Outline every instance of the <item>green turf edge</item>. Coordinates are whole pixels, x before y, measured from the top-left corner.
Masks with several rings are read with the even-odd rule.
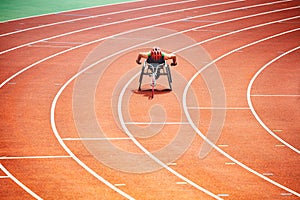
[[[78,0],[51,0],[53,1],[45,0],[0,0],[0,22],[4,22],[14,20],[31,17],[67,11],[87,8],[100,6],[107,5],[116,5],[116,7],[119,3],[134,2],[140,0],[90,0],[86,1]]]

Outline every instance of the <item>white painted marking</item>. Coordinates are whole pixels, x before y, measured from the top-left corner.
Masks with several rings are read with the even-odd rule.
[[[91,174],[100,179],[103,179],[100,176],[90,169],[71,152],[61,140],[58,133],[56,128],[54,124],[55,124],[54,116],[55,110],[54,112],[55,105],[57,101],[58,98],[64,89],[66,87],[63,87],[67,85],[72,81],[68,81],[61,89],[54,99],[51,109],[51,123],[54,133],[58,140],[66,151],[71,155],[72,155],[73,159],[79,163],[82,166],[87,169]],[[64,51],[57,54],[55,54],[45,59],[41,60],[30,67],[30,68],[33,66],[58,55],[60,55],[68,51]],[[91,42],[85,44],[85,45],[81,45],[68,50],[69,51],[79,48],[83,46],[94,43],[99,41],[100,40],[96,40]],[[79,76],[81,74],[79,73],[75,76]],[[105,38],[101,38],[102,41]],[[132,30],[134,31],[129,31],[132,32],[137,30]],[[152,28],[153,27],[155,26],[151,26]],[[151,27],[150,26],[148,27],[147,28]],[[128,33],[130,32],[125,32]],[[138,30],[140,30],[139,28]]]
[[[126,122],[123,124],[132,125],[185,125],[190,123],[187,122]]]
[[[292,196],[292,194],[290,193],[282,193],[279,195],[284,196]]]
[[[43,199],[40,197],[32,191],[26,186],[12,175],[1,163],[0,165],[0,169],[10,178],[18,185],[24,190],[28,193],[33,197],[36,199],[41,200]]]
[[[9,156],[2,156],[1,158],[0,156],[0,160],[7,160],[22,159],[50,159],[65,158],[70,158],[70,156],[21,156],[17,157]]]
[[[213,15],[212,14],[211,12],[210,14],[198,15],[199,16],[190,17],[178,20],[171,21],[153,25],[124,32],[106,37],[102,38],[80,45],[74,47],[57,53],[38,61],[24,68],[7,79],[3,82],[1,83],[0,88],[1,88],[8,82],[17,76],[37,65],[52,58],[68,52],[88,45],[118,36],[124,35],[129,33],[154,27],[160,26],[177,22],[186,19],[196,18]],[[270,13],[279,12],[291,9],[295,9],[295,7],[291,7],[293,8],[275,10],[268,12],[261,13],[254,15],[252,15],[236,18],[233,20],[227,20],[223,21],[222,23],[226,23],[232,21],[248,18]],[[235,11],[240,10],[247,7],[256,7],[274,4],[289,1],[291,0],[283,0],[285,1],[280,1],[261,4],[254,6],[249,6],[221,11],[216,14],[218,14]],[[203,43],[226,36],[231,34],[226,34],[219,36],[203,41]],[[268,25],[272,23],[277,23],[283,20],[279,20],[272,22],[259,25],[262,26]],[[194,30],[195,28],[194,28],[179,32],[177,33],[179,34]],[[219,23],[214,23],[210,25],[209,26],[213,26],[221,23],[222,22]],[[243,30],[233,32],[232,34],[243,31],[246,29],[241,29]],[[163,38],[159,38],[157,39],[152,41],[152,42],[158,40]],[[169,37],[173,36],[172,34],[168,36],[166,37]],[[200,28],[204,26],[199,26],[201,27],[196,27],[196,28]],[[252,27],[255,28],[256,26]]]
[[[169,14],[177,12],[185,11],[195,9],[203,8],[213,6],[222,5],[239,2],[243,1],[245,0],[236,0],[234,1],[224,2],[220,3],[204,5],[205,6],[194,7],[186,9],[172,11],[163,13],[145,16],[136,18],[128,19],[121,21],[114,22],[100,25],[87,28],[74,31],[59,35],[46,38],[36,41],[25,44],[0,52],[0,55],[26,46],[30,44],[41,42],[52,39],[80,32],[93,29],[102,27],[121,23],[138,20],[164,14]],[[177,22],[184,20],[203,17],[219,14],[235,11],[241,10],[245,8],[248,8],[257,7],[275,4],[290,1],[292,0],[281,0],[283,1],[278,1],[274,2],[266,3],[250,6],[225,10],[222,11],[209,13],[191,17],[189,17],[177,20],[162,23],[141,28],[124,32],[116,35],[122,35],[131,32],[135,32],[136,30],[140,30],[159,26]],[[299,7],[300,6],[296,6],[294,7],[288,8],[271,11],[265,12],[265,14],[268,13],[278,12],[286,10],[295,9]],[[98,42],[100,40],[96,40],[91,42],[92,43]],[[213,25],[221,23],[225,23],[223,22],[218,22],[213,24]],[[194,28],[190,31],[195,30],[200,28]],[[115,36],[110,36],[106,38],[111,38]],[[258,14],[256,14],[252,16],[258,16]],[[206,25],[208,26],[204,26],[202,27],[207,27],[211,25]],[[103,37],[100,41],[104,39],[107,39]],[[87,43],[83,46],[85,46],[90,43]]]
[[[166,165],[171,166],[177,166],[177,163],[169,163]]]
[[[247,166],[234,158],[222,150],[209,140],[198,128],[194,123],[189,114],[186,100],[188,89],[197,76],[214,63],[233,53],[237,51],[254,45],[263,42],[267,40],[300,30],[300,28],[296,28],[288,31],[283,32],[264,38],[251,43],[245,45],[228,52],[217,58],[207,65],[206,65],[202,68],[196,73],[194,75],[190,80],[186,86],[183,93],[183,108],[187,118],[193,128],[202,139],[204,140],[220,153],[234,162],[243,168],[252,173],[265,180],[274,185],[287,191],[292,193],[300,198],[300,194],[266,177]],[[247,30],[252,29],[255,27],[265,26],[266,24],[270,24],[270,22],[268,23],[262,24],[246,28],[230,33],[231,35],[235,32],[240,32],[243,30]],[[196,44],[194,45],[198,45],[202,43],[203,43],[203,41]],[[299,19],[299,16],[294,17]],[[249,106],[250,108],[253,106]]]
[[[177,185],[186,185],[188,183],[186,182],[176,182]]]
[[[121,184],[113,184],[117,187],[122,187],[127,185],[125,184],[119,183]]]
[[[84,44],[84,42],[73,42],[59,41],[44,41],[41,43],[54,44]]]
[[[128,137],[124,137],[126,138],[64,138],[61,140],[68,141],[97,141],[112,140],[130,140],[130,138]]]
[[[16,82],[8,82],[10,83],[6,83],[9,85],[16,85]]]
[[[273,176],[275,174],[267,172],[262,174],[265,176]]]
[[[207,110],[248,110],[251,108],[247,107],[225,107],[227,108],[221,107],[188,107],[188,109],[192,109]]]
[[[283,132],[283,130],[275,130],[277,129],[273,130],[273,132]]]
[[[225,194],[218,194],[218,196],[223,197],[227,197],[231,195],[227,194],[223,193]]]
[[[254,82],[259,75],[262,71],[273,63],[281,58],[286,55],[300,49],[300,46],[297,47],[292,49],[278,56],[267,63],[257,71],[255,75],[252,78],[248,85],[247,92],[247,101],[252,113],[263,128],[272,136],[283,144],[288,147],[292,150],[299,154],[300,154],[300,150],[291,145],[278,136],[267,127],[266,125],[260,118],[256,112],[252,103],[251,96],[252,96],[251,93],[252,86]],[[300,30],[298,29],[293,29],[296,30]]]
[[[220,144],[217,146],[222,147],[228,147],[230,145],[224,144]]]
[[[300,95],[298,94],[253,94],[250,96],[261,97],[300,97]],[[283,56],[286,54],[282,54]]]
[[[283,144],[279,144],[275,145],[275,147],[285,147],[285,145]]]
[[[237,163],[233,162],[225,162],[225,165],[235,165]]]
[[[9,176],[0,176],[0,179],[4,179],[9,178]]]
[[[41,45],[33,44],[35,45],[29,44],[28,47],[35,48],[71,48],[74,46],[64,46],[50,45]]]

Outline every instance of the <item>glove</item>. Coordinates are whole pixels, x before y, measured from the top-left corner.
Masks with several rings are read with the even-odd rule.
[[[136,60],[136,63],[140,65],[142,63],[138,60]]]
[[[171,66],[176,66],[177,64],[177,62],[173,63],[171,63]]]

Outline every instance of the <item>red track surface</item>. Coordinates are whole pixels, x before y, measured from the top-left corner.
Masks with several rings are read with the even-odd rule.
[[[1,41],[0,78],[1,88],[0,191],[0,199],[29,199],[33,198],[52,199],[209,199],[215,198],[230,199],[299,199],[300,187],[300,136],[300,102],[300,67],[299,41],[300,37],[299,1],[234,1],[225,3],[221,1],[192,1],[181,3],[175,1],[147,0],[140,2],[126,3],[115,6],[108,6],[1,23]],[[210,59],[206,60],[190,51],[187,55],[198,57],[202,63],[196,64],[182,56],[188,49],[178,53],[178,66],[172,69],[174,91],[157,90],[153,99],[149,99],[150,91],[149,81],[144,79],[142,92],[137,92],[138,78],[129,81],[141,68],[135,64],[136,54],[145,46],[130,48],[101,65],[96,65],[77,75],[82,68],[97,61],[88,59],[94,51],[96,58],[99,51],[109,54],[116,53],[115,47],[132,37],[143,42],[153,39],[153,35],[130,33],[109,39],[111,36],[148,26],[150,30],[169,30],[177,32],[200,26],[204,27],[181,34],[192,39],[206,52]],[[204,77],[214,77],[210,70],[213,66],[219,71],[226,104],[221,108],[215,108],[214,100],[220,100],[216,92],[219,86],[209,85]],[[204,141],[202,134],[208,136],[212,133],[216,140],[214,147],[205,158],[198,157]],[[173,142],[180,130],[192,140],[187,149],[169,163],[171,157],[187,142],[183,138],[179,144]],[[94,17],[46,26],[11,34],[7,33],[47,24],[80,18],[84,13]],[[109,142],[127,155],[146,155],[138,159],[125,159],[108,147]],[[221,130],[210,130],[215,114],[225,114],[224,119],[220,115]],[[118,40],[111,48],[101,49],[107,40]],[[111,166],[100,161],[107,155],[114,158]],[[126,165],[136,167],[136,173],[121,171]],[[165,150],[169,143],[172,147],[160,157],[156,157],[158,150]],[[186,47],[182,42],[174,39],[171,45]],[[160,169],[147,172],[146,167],[160,165]],[[164,48],[165,39],[150,44],[156,44]],[[82,106],[80,112],[75,113],[76,101]],[[103,133],[104,137],[96,138],[94,130]],[[84,139],[79,129],[83,126],[86,130]],[[93,123],[98,123],[101,129],[92,129]],[[94,79],[93,85],[80,85]],[[88,147],[102,151],[97,154]],[[159,22],[165,24],[154,28]],[[157,89],[165,88],[162,83]],[[167,23],[179,19],[185,20]],[[88,141],[88,135],[94,139]],[[186,8],[194,9],[179,11]],[[90,114],[88,109],[94,109]],[[190,19],[184,18],[198,16]]]

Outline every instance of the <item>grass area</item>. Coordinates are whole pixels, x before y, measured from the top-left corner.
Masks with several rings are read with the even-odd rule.
[[[39,15],[58,12],[77,9],[96,6],[125,2],[134,1],[132,0],[50,0],[52,1],[46,0],[0,0],[0,20],[1,22],[9,20]]]

